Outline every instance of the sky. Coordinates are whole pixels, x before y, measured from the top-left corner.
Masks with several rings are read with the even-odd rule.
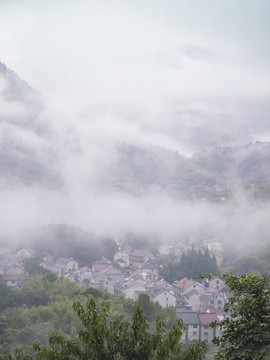
[[[135,138],[142,138],[189,155],[203,147],[219,144],[231,144],[270,139],[270,131],[268,122],[270,86],[269,70],[270,58],[269,26],[270,4],[268,0],[239,0],[235,1],[221,0],[181,0],[165,2],[160,0],[137,1],[72,1],[0,0],[0,37],[1,61],[43,94],[55,109],[57,104],[60,112],[68,106],[67,114],[83,115],[100,123],[100,114],[108,119],[101,127],[110,127],[116,136],[121,137],[137,131]]]
[[[37,120],[39,126],[50,130],[43,136],[27,128],[29,109],[19,102],[11,104],[0,96],[0,115],[4,118],[17,118],[13,124],[0,121],[0,145],[7,139],[30,149],[41,162],[51,162],[51,168],[58,167],[50,160],[52,147],[61,163],[60,169],[66,184],[66,194],[51,192],[38,187],[26,188],[21,186],[6,193],[1,193],[0,215],[9,230],[16,221],[19,228],[31,224],[58,222],[72,223],[97,232],[111,233],[130,229],[141,231],[157,231],[165,237],[196,228],[200,230],[211,227],[225,233],[229,226],[233,231],[233,242],[241,231],[241,240],[256,233],[266,224],[265,217],[270,211],[252,209],[246,212],[247,204],[244,199],[236,209],[220,208],[204,204],[181,204],[164,196],[138,199],[122,194],[97,197],[88,186],[95,181],[97,163],[108,163],[115,161],[111,143],[122,142],[147,146],[159,146],[190,157],[195,152],[217,145],[243,145],[257,141],[270,141],[270,73],[270,0],[118,0],[112,1],[72,0],[0,0],[0,61],[41,93],[45,105]],[[245,226],[245,232],[239,224],[240,213]],[[0,94],[5,85],[0,82]]]

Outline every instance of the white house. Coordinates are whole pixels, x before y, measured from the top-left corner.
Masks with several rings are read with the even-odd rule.
[[[200,297],[200,293],[195,289],[192,290],[184,295],[183,296],[186,301],[187,301],[189,306],[191,306],[192,311],[196,311],[195,312],[199,311],[200,307],[200,302],[201,304]]]
[[[17,250],[16,256],[19,258],[23,259],[27,259],[33,257],[37,256],[36,255],[36,254],[35,250],[34,250],[30,248],[25,248],[23,249],[22,249],[18,251]]]
[[[222,278],[215,276],[213,276],[210,280],[209,279],[208,286],[210,289],[213,288],[221,290],[222,289],[226,286],[225,283],[225,282]]]
[[[135,280],[135,281],[131,281],[125,284],[124,285],[124,289],[125,297],[128,298],[135,300],[137,300],[137,299],[141,292],[142,293],[146,293],[146,288],[143,280]]]
[[[77,262],[72,259],[60,258],[56,260],[56,263],[62,271],[62,272],[67,273],[73,271],[77,271],[79,267]]]
[[[169,291],[165,289],[158,289],[151,295],[152,301],[156,302],[156,301],[163,307],[171,307],[169,306],[175,307],[176,305],[176,295],[171,291]]]
[[[114,256],[114,261],[118,262],[120,266],[124,267],[128,267],[130,264],[130,253],[124,250],[119,250]]]

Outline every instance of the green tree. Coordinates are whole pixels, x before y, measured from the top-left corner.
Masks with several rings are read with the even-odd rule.
[[[169,256],[165,256],[161,258],[161,267],[159,271],[160,276],[162,277],[167,281],[172,282],[180,279],[184,277],[191,278],[195,278],[199,276],[203,276],[204,274],[208,273],[212,274],[218,272],[218,268],[217,263],[215,257],[210,255],[207,249],[203,252],[200,250],[196,252],[193,245],[192,249],[182,254],[180,261],[176,261],[176,260]]]
[[[218,360],[263,360],[270,359],[270,275],[265,275],[258,277],[253,274],[237,276],[229,275],[224,275],[225,282],[231,291],[231,295],[228,302],[223,309],[231,315],[219,324],[224,331],[222,336],[213,340],[215,344],[219,345],[219,351],[217,357]],[[217,325],[214,322],[213,326]]]
[[[97,308],[95,300],[90,298],[85,307],[78,301],[74,302],[73,307],[77,315],[83,326],[76,337],[70,339],[63,336],[58,333],[53,333],[50,338],[50,342],[49,346],[44,346],[37,342],[30,348],[25,348],[17,351],[15,355],[15,360],[31,360],[35,359],[44,360],[75,360],[79,359],[86,360],[174,360],[178,359],[189,360],[197,360],[203,358],[206,351],[205,343],[197,342],[192,343],[190,347],[184,349],[181,344],[181,339],[184,329],[182,321],[178,318],[170,331],[167,330],[164,316],[160,315],[157,318],[155,331],[151,332],[142,311],[141,306],[135,306],[131,322],[124,321],[122,317],[118,316],[111,320],[108,318],[109,310],[109,304],[106,300],[102,302],[100,309]],[[11,355],[0,357],[0,359],[13,360]]]

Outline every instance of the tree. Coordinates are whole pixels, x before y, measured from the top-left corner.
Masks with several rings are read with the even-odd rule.
[[[141,306],[135,306],[131,322],[124,321],[122,317],[118,316],[111,320],[109,318],[109,302],[103,301],[100,309],[97,308],[95,300],[90,298],[85,307],[78,301],[74,302],[73,307],[84,328],[73,338],[67,338],[57,333],[53,333],[50,338],[50,346],[44,346],[37,342],[30,348],[25,348],[17,351],[15,355],[15,360],[31,360],[35,359],[44,360],[76,360],[80,359],[85,360],[174,360],[178,359],[189,360],[197,360],[203,358],[206,351],[206,345],[198,341],[194,342],[187,348],[183,348],[181,344],[181,339],[184,329],[183,322],[179,319],[176,320],[174,326],[168,331],[166,327],[165,317],[161,315],[157,316],[156,324],[156,328],[154,332],[150,332],[148,323],[143,315]],[[12,356],[8,355],[1,358],[0,359],[13,360]]]
[[[161,260],[162,264],[159,273],[166,281],[172,282],[180,279],[184,277],[193,278],[200,276],[202,276],[207,273],[211,273],[212,274],[218,272],[218,268],[215,256],[211,256],[207,249],[203,252],[200,250],[196,252],[193,245],[192,249],[182,254],[180,261],[176,261],[176,260],[169,256],[163,256]]]
[[[223,275],[226,284],[231,291],[231,295],[227,304],[225,305],[224,310],[229,313],[229,317],[218,324],[225,330],[222,336],[213,340],[215,344],[219,345],[219,351],[217,357],[218,360],[223,360],[227,359],[234,360],[263,360],[270,359],[270,275],[265,275],[258,277],[253,274],[247,275],[235,276],[231,275]],[[217,324],[213,322],[213,327]]]

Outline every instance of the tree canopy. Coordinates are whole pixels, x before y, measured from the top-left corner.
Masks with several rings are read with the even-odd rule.
[[[134,307],[133,315],[131,321],[125,321],[120,315],[109,320],[109,301],[103,301],[98,309],[94,298],[89,298],[85,307],[78,301],[74,302],[73,307],[83,327],[76,336],[72,338],[68,338],[56,332],[51,334],[49,346],[42,345],[38,342],[35,342],[32,347],[27,347],[16,351],[15,357],[8,355],[0,357],[0,359],[9,360],[31,360],[35,359],[44,360],[75,360],[79,359],[88,360],[174,360],[178,359],[189,360],[197,360],[202,358],[206,351],[206,347],[204,343],[198,341],[192,342],[188,348],[182,348],[181,339],[185,328],[181,320],[177,319],[171,329],[167,331],[165,317],[161,315],[157,316],[155,331],[151,332],[144,316],[140,305]]]
[[[163,257],[161,270],[160,268],[159,272],[160,276],[164,278],[166,281],[171,282],[178,280],[185,277],[190,278],[195,278],[199,276],[202,276],[207,273],[211,273],[212,274],[218,272],[218,268],[217,263],[215,257],[210,255],[207,249],[203,253],[201,250],[195,251],[193,246],[192,249],[182,254],[181,259],[177,261],[169,256]]]
[[[226,285],[228,286],[232,293],[224,309],[230,316],[218,324],[224,332],[222,336],[213,340],[215,344],[219,345],[219,351],[217,357],[218,360],[223,360],[227,359],[234,360],[266,360],[270,359],[270,275],[265,275],[258,277],[253,274],[236,276],[231,275],[224,275]]]

